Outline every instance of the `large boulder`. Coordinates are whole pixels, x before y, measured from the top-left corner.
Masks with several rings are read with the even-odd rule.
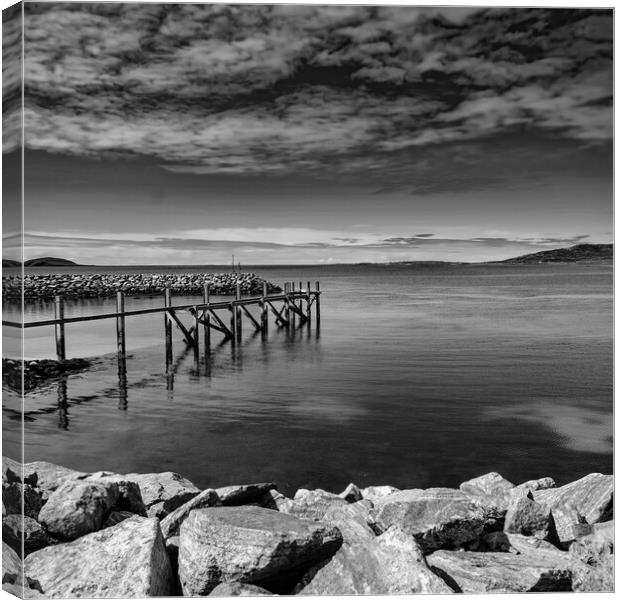
[[[281,511],[286,513],[290,508],[294,500],[286,497],[275,489],[271,489],[264,494],[257,502],[262,507]]]
[[[3,540],[2,545],[2,583],[15,583],[19,581],[21,584],[23,572],[23,563],[16,551],[12,548]]]
[[[363,498],[374,502],[377,499],[386,497],[396,492],[400,491],[399,488],[394,487],[389,485],[383,485],[381,486],[370,486],[362,489],[361,492]]]
[[[469,552],[440,550],[426,557],[431,569],[448,583],[454,591],[473,594],[488,593],[565,591],[571,591],[571,573],[567,559],[555,556],[550,560],[547,554],[540,556],[534,551],[522,554],[516,554],[505,552]]]
[[[40,524],[30,517],[19,515],[9,515],[2,519],[2,538],[20,557],[22,553],[22,540],[26,557],[30,553],[56,542],[50,538]]]
[[[451,588],[439,577],[430,570],[418,545],[412,537],[397,528],[392,528],[378,537],[372,535],[366,539],[357,537],[350,541],[346,539],[335,555],[310,569],[295,588],[294,593],[302,595],[363,595],[429,593],[451,593]]]
[[[2,481],[5,482],[24,483],[37,487],[37,479],[36,475],[27,477],[24,481],[23,477],[23,464],[8,457],[2,456]]]
[[[444,488],[432,488],[427,490],[414,489],[397,492],[375,501],[376,521],[383,530],[387,530],[390,526],[396,526],[413,535],[425,553],[442,548],[456,548],[475,540],[492,528],[497,526],[499,516],[494,510],[471,500],[463,491]]]
[[[272,483],[255,483],[251,484],[237,485],[216,488],[216,492],[221,500],[221,504],[225,506],[235,506],[257,502],[261,500],[268,491],[276,489],[276,484]]]
[[[375,521],[373,511],[373,506],[371,502],[366,500],[362,500],[355,503],[345,504],[334,504],[327,509],[321,521],[338,528],[342,534],[344,542],[366,541],[374,539],[377,534],[378,528]]]
[[[568,506],[575,510],[575,512],[584,517],[588,524],[592,524],[612,519],[613,515],[613,492],[614,480],[613,475],[605,475],[598,473],[594,473],[559,488],[544,489],[533,492],[534,499],[539,503],[549,507],[553,514],[554,509]]]
[[[87,473],[71,469],[44,461],[35,461],[24,464],[24,479],[26,483],[29,478],[36,477],[37,487],[48,492],[54,491],[61,485],[67,481],[75,480],[87,476]]]
[[[3,482],[2,497],[6,515],[17,514],[23,514],[33,519],[37,519],[43,503],[43,497],[40,490],[28,484],[24,484],[17,482]]]
[[[142,499],[145,505],[148,516],[161,519],[195,496],[200,493],[200,489],[195,486],[192,482],[173,472],[142,474],[132,473],[121,476],[126,480],[136,482],[140,488]]]
[[[256,596],[273,595],[272,593],[260,587],[255,585],[237,582],[227,582],[217,585],[208,596],[223,597],[248,596]]]
[[[279,507],[280,511],[300,518],[316,520],[321,520],[328,509],[334,505],[339,505],[343,506],[348,504],[347,500],[335,494],[320,489],[312,490],[302,489],[297,490],[292,502],[284,504]]]
[[[535,491],[549,489],[556,487],[556,482],[550,477],[544,477],[537,479],[533,480],[529,480],[518,485],[517,488],[521,489],[525,489],[531,491]]]
[[[94,473],[87,477],[85,481],[95,481],[101,483],[113,483],[117,485],[119,494],[114,507],[115,511],[127,511],[142,516],[146,516],[146,508],[141,493],[139,485],[134,481],[128,480],[124,475],[113,474],[104,471]]]
[[[222,505],[219,495],[212,489],[207,489],[195,496],[187,502],[166,516],[161,522],[161,527],[164,538],[167,538],[179,535],[179,530],[182,523],[188,516],[192,510]]]
[[[498,494],[504,494],[515,488],[514,484],[507,480],[498,473],[491,472],[467,481],[460,484],[459,489],[467,494],[479,496],[490,496]]]
[[[577,540],[571,545],[568,553],[571,564],[571,568],[573,576],[573,590],[581,592],[610,592],[614,590],[614,533],[613,522],[606,522],[595,525],[592,533]]]
[[[349,483],[345,490],[338,495],[350,503],[358,502],[363,499],[362,493],[358,486],[353,483]]]
[[[103,483],[91,481],[68,480],[62,485],[50,494],[47,502],[39,514],[39,521],[53,536],[63,540],[72,540],[101,528],[108,514],[118,499],[118,486],[111,482]]]
[[[505,518],[504,531],[510,533],[521,534],[527,536],[533,536],[543,540],[547,540],[554,536],[555,532],[550,508],[540,504],[533,500],[530,493],[524,490],[520,496],[515,496],[509,505]]]
[[[48,547],[33,553],[25,559],[26,574],[40,584],[43,594],[48,598],[94,597],[99,598],[125,598],[155,596],[169,596],[174,592],[173,575],[157,519],[134,516],[113,527],[86,535],[73,542]]]
[[[245,583],[254,583],[271,591],[280,591],[281,586],[294,585],[295,573],[332,555],[341,545],[342,537],[338,529],[310,521],[304,520],[272,510],[254,506],[218,507],[194,510],[182,524],[180,530],[179,557],[179,577],[184,595],[207,595],[220,583],[234,581]]]

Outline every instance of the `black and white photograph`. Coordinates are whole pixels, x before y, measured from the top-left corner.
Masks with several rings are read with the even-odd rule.
[[[2,596],[6,598],[131,598],[191,596],[370,596],[598,592],[610,598],[614,590],[614,6],[422,4],[40,1],[2,3]]]

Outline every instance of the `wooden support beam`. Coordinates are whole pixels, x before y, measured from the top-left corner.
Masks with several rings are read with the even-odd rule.
[[[203,331],[204,338],[205,354],[207,357],[210,349],[210,315],[208,311],[203,312],[204,318],[204,333]],[[207,305],[209,304],[209,285],[205,284],[203,288],[203,303]]]
[[[64,299],[60,296],[55,296],[55,319],[59,321],[55,326],[56,352],[58,360],[65,360],[66,356],[65,341],[64,312]]]
[[[194,353],[194,365],[197,372],[199,363],[199,340],[200,324],[198,311],[196,307],[194,309],[194,329],[193,333],[194,335],[193,339]]]
[[[125,309],[125,297],[123,291],[117,291],[116,304],[117,312],[119,315],[116,319],[117,343],[117,351],[120,356],[125,356],[126,352],[125,322],[125,317],[121,315],[123,314]]]
[[[306,303],[307,301],[306,310],[306,316],[309,324],[311,320],[311,300],[310,281],[307,282],[306,295]]]
[[[193,327],[188,330],[184,325],[180,319],[176,315],[174,309],[169,309],[168,314],[182,332],[185,338],[186,343],[189,347],[194,345]]]
[[[236,338],[238,343],[241,343],[242,337],[242,314],[241,307],[235,304],[236,333]],[[236,299],[237,301],[241,300],[241,286],[239,281],[237,279],[236,286]]]
[[[165,340],[166,362],[167,369],[172,362],[173,355],[172,352],[172,323],[167,310],[164,314],[165,330]],[[164,307],[169,308],[172,303],[170,286],[166,285],[164,297]]]
[[[282,313],[279,313],[273,305],[268,299],[266,302],[276,318],[276,323],[280,322],[279,323],[284,326],[288,325],[288,321],[284,318],[282,317]],[[286,308],[286,304],[283,310],[283,312]]]
[[[263,283],[263,288],[261,304],[261,330],[264,336],[266,336],[268,332],[268,308],[265,299],[268,294],[268,288],[267,283],[265,280]]]
[[[226,334],[226,339],[233,337],[233,331],[231,331],[219,317],[213,309],[207,309],[207,312],[212,315],[217,322],[219,326],[219,328],[211,323],[209,326]]]
[[[320,312],[320,286],[319,281],[315,281],[315,294],[314,298],[315,304],[316,326],[317,328],[320,327],[320,321],[321,317]]]
[[[239,306],[253,324],[256,330],[259,331],[261,330],[261,325],[244,305]]]
[[[230,319],[231,341],[232,345],[234,346],[236,342],[236,308],[234,304],[230,303],[229,307],[230,315]]]

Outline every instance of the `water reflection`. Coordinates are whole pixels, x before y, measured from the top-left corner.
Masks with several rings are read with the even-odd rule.
[[[67,378],[64,377],[58,381],[57,390],[58,423],[59,429],[67,430],[69,425],[67,391]]]

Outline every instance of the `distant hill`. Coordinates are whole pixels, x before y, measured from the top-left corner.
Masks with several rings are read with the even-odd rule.
[[[70,260],[54,257],[42,257],[28,260],[24,262],[24,267],[44,267],[67,266],[79,266],[78,264]]]
[[[570,247],[550,250],[520,256],[500,261],[494,261],[495,263],[510,264],[533,264],[551,262],[566,262],[595,261],[609,259],[613,259],[613,244],[581,244]]]
[[[10,259],[7,259],[3,258],[2,261],[2,268],[20,267],[21,263],[18,261]]]

